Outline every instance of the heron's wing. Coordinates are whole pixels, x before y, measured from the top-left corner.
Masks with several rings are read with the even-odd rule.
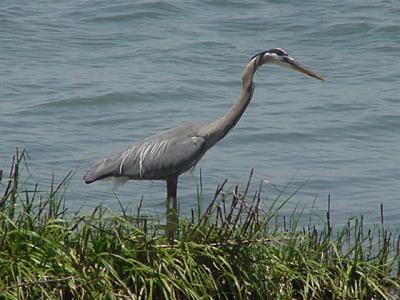
[[[151,137],[138,144],[133,145],[124,151],[112,157],[99,161],[88,171],[84,177],[85,181],[88,183],[107,177],[113,176],[118,177],[122,176],[134,179],[163,179],[170,176],[178,175],[186,171],[195,165],[204,153],[205,138],[197,134],[197,127],[189,126],[172,129]]]

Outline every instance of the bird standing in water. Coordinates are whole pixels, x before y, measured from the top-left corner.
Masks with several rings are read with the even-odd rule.
[[[316,79],[323,80],[321,76],[313,72],[299,63],[280,47],[261,52],[253,56],[244,68],[241,93],[238,99],[222,117],[213,122],[202,124],[197,123],[180,126],[149,137],[141,142],[134,144],[125,150],[111,157],[99,161],[92,166],[84,176],[84,180],[88,184],[98,180],[110,177],[114,177],[125,180],[165,180],[167,184],[167,223],[169,214],[177,211],[177,185],[179,175],[194,167],[207,151],[225,136],[237,123],[250,102],[254,91],[253,77],[257,69],[264,64],[273,63],[305,74]]]

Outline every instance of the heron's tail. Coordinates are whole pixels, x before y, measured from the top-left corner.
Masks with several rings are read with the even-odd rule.
[[[114,156],[114,157],[103,159],[95,163],[86,173],[83,178],[86,184],[89,184],[95,181],[109,177],[114,176],[118,176],[118,167],[120,162],[120,158],[118,156]]]
[[[87,171],[83,178],[86,184],[89,184],[101,178],[97,178],[93,173],[92,169],[91,169]]]

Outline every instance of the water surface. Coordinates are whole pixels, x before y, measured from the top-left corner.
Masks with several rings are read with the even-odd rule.
[[[288,184],[288,191],[306,183],[294,198],[308,205],[316,199],[317,210],[325,209],[327,196],[331,193],[333,218],[340,222],[353,215],[364,214],[372,222],[379,220],[379,204],[384,203],[386,222],[398,227],[400,210],[400,100],[399,96],[400,64],[400,3],[396,1],[304,1],[237,1],[30,1],[20,2],[5,0],[0,3],[0,168],[6,169],[16,147],[29,149],[33,180],[48,183],[53,171],[59,179],[70,170],[77,168],[67,196],[67,205],[73,209],[82,206],[89,209],[102,202],[117,210],[119,205],[106,181],[86,186],[81,178],[85,170],[96,160],[122,150],[129,145],[161,130],[192,121],[211,121],[223,115],[239,94],[243,67],[251,56],[258,51],[276,47],[282,47],[304,64],[326,77],[327,81],[323,83],[275,66],[267,66],[259,70],[255,78],[256,87],[252,103],[234,130],[205,156],[193,173],[181,177],[179,189],[181,207],[185,212],[195,205],[196,186],[202,169],[205,199],[210,198],[217,184],[228,178],[231,184],[246,181],[251,168],[255,168],[255,187],[264,180],[263,196],[272,200],[276,192],[272,185],[282,188]],[[129,182],[117,192],[122,204],[135,207],[143,193],[147,212],[163,213],[164,182]]]

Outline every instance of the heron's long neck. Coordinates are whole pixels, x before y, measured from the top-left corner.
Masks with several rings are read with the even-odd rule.
[[[224,116],[217,120],[206,126],[206,133],[208,137],[208,148],[212,146],[226,135],[236,124],[239,120],[249,104],[252,97],[253,91],[253,77],[257,68],[260,65],[253,58],[246,66],[244,70],[242,82],[242,86],[241,93],[238,99],[228,111]]]

